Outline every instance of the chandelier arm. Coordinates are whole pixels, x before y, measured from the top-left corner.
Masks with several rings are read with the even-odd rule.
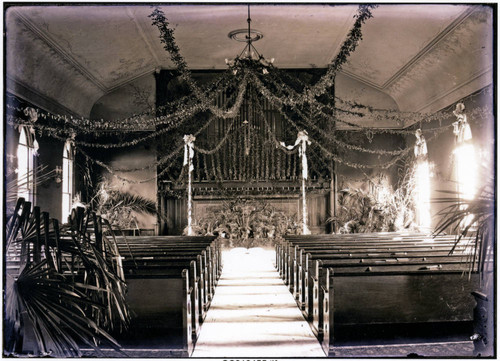
[[[255,51],[255,53],[258,55],[259,61],[261,57],[263,58],[262,56],[253,45],[251,42],[249,43],[250,47]]]

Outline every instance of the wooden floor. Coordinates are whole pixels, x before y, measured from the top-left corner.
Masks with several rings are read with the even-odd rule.
[[[291,294],[284,285],[274,267],[274,250],[236,248],[223,253],[224,269],[213,299],[192,357],[326,357],[307,323],[304,319]]]

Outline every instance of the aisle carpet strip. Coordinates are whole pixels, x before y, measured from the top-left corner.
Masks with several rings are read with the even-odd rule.
[[[195,347],[192,357],[326,357],[307,323],[304,319],[291,294],[283,283],[273,265],[274,252],[256,248],[249,249],[237,248],[223,254],[224,268],[212,304],[202,328],[201,334]]]

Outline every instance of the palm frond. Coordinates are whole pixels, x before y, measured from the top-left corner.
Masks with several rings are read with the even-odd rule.
[[[20,199],[16,210],[7,225],[10,242],[20,244],[25,255],[21,259],[19,276],[11,283],[7,290],[6,314],[7,334],[6,352],[13,352],[18,349],[23,327],[28,327],[27,320],[33,329],[40,354],[46,354],[52,349],[55,356],[80,356],[79,346],[85,344],[97,350],[102,345],[119,349],[117,342],[108,334],[108,330],[127,328],[130,317],[125,298],[126,288],[117,247],[110,239],[101,233],[100,218],[90,211],[84,214],[83,209],[73,211],[69,223],[59,229],[58,222],[54,220],[51,228],[47,213],[41,215],[36,208],[30,213],[30,203]],[[36,251],[34,246],[43,240],[44,252]],[[28,318],[23,320],[22,314],[26,314]],[[35,257],[34,252],[39,252],[39,256]]]
[[[144,197],[137,194],[133,194],[128,192],[112,191],[108,200],[107,205],[111,208],[120,207],[124,207],[136,212],[149,214],[152,215],[157,215],[156,202]]]
[[[476,268],[476,261],[483,279],[488,266],[493,260],[495,229],[495,208],[496,198],[494,190],[495,180],[491,177],[486,179],[486,184],[481,187],[474,199],[462,199],[460,192],[444,190],[439,192],[445,194],[446,196],[433,199],[434,203],[447,205],[437,213],[440,219],[433,233],[437,234],[449,232],[457,235],[454,249],[462,239],[469,238],[473,240],[474,256],[468,259],[471,271]]]
[[[66,356],[73,357],[82,355],[77,344],[83,343],[97,349],[100,344],[119,350],[119,345],[111,336],[94,322],[88,318],[84,311],[88,307],[99,309],[104,308],[102,304],[89,300],[85,293],[77,287],[64,276],[48,265],[47,259],[37,264],[25,267],[11,288],[7,290],[6,316],[10,323],[20,327],[24,324],[21,316],[25,311],[31,321],[39,348],[42,353],[49,354],[53,350],[52,356]],[[13,332],[20,332],[14,326]]]

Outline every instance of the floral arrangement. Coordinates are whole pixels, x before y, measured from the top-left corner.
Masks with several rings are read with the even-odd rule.
[[[339,192],[339,197],[338,202],[341,209],[338,213],[338,217],[331,217],[327,219],[327,223],[334,223],[339,233],[357,233],[386,232],[416,229],[414,209],[414,193],[415,185],[414,168],[410,166],[403,170],[404,173],[398,185],[396,190],[387,184],[383,175],[379,174],[371,182],[373,186],[371,191],[357,188],[353,186],[347,185]]]
[[[300,234],[300,225],[297,221],[295,216],[290,216],[279,210],[263,200],[258,200],[242,198],[237,198],[233,200],[224,202],[223,204],[207,213],[202,219],[195,220],[193,227],[194,233],[198,235],[217,235],[230,247],[242,246],[247,248],[258,245],[272,245],[278,240],[282,239],[285,234]]]

